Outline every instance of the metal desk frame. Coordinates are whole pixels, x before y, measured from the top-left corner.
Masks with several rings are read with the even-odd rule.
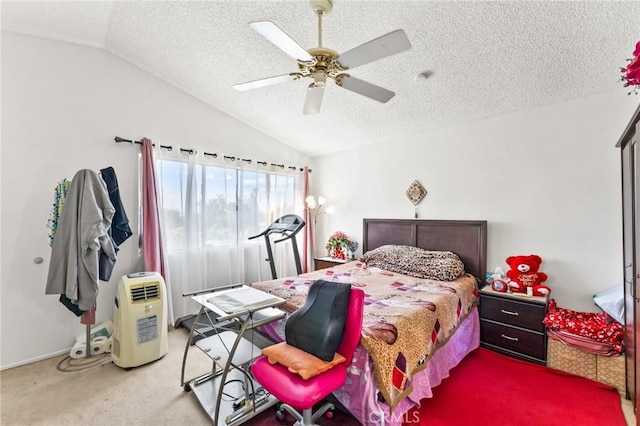
[[[201,306],[191,328],[184,352],[181,373],[181,385],[185,391],[192,391],[213,421],[213,426],[232,426],[239,425],[276,404],[279,400],[267,393],[257,396],[255,392],[255,387],[261,387],[251,376],[249,369],[251,362],[261,355],[261,349],[242,336],[246,331],[285,317],[285,313],[275,307],[285,303],[283,299],[268,306],[255,309],[245,309],[229,314],[208,301],[212,294],[230,293],[246,287],[240,284],[212,289],[182,295],[191,298]],[[185,379],[185,372],[188,355],[194,333],[200,334],[197,327],[204,325],[199,322],[204,315],[216,330],[215,334],[198,340],[195,345],[213,360],[212,370],[195,378]],[[221,399],[228,379],[236,381],[242,380],[244,391],[244,403],[239,409],[233,408],[233,402]]]

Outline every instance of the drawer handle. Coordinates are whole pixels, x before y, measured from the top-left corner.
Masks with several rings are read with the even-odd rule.
[[[501,337],[505,338],[506,339],[514,341],[518,341],[518,338],[516,337],[512,337],[502,334],[501,333]]]
[[[512,316],[517,316],[520,314],[517,312],[509,311],[502,309],[501,312],[505,314],[514,315]]]

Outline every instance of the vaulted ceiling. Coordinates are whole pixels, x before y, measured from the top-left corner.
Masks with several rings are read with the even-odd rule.
[[[640,37],[640,1],[369,1],[333,0],[333,10],[322,19],[322,45],[341,53],[397,29],[403,29],[411,44],[411,49],[353,69],[350,75],[394,92],[396,96],[384,104],[328,83],[319,115],[303,115],[303,111],[309,78],[242,92],[232,88],[234,84],[298,71],[296,61],[248,26],[249,22],[271,20],[306,50],[318,46],[318,20],[308,0],[220,0],[187,2],[177,1],[42,1],[1,1],[2,30],[88,45],[108,51],[312,157],[503,114],[533,108],[622,88],[619,68],[625,65]]]

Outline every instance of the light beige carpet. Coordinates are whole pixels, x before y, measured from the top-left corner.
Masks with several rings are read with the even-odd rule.
[[[162,358],[149,364],[126,371],[112,363],[77,372],[59,372],[57,366],[66,356],[61,356],[0,372],[0,425],[5,426],[39,425],[48,426],[86,426],[207,425],[213,423],[192,393],[183,391],[180,380],[183,355],[188,333],[184,328],[168,332],[169,352]],[[189,354],[186,377],[191,379],[211,369],[210,359],[193,347]],[[637,425],[630,400],[622,399],[622,406],[628,425]]]
[[[56,366],[65,356],[58,357],[0,372],[1,403],[0,422],[3,426],[20,425],[31,425],[64,426],[68,425],[89,426],[134,425],[204,425],[212,423],[191,392],[185,392],[181,386],[180,377],[183,353],[188,333],[184,328],[168,332],[169,352],[162,358],[149,364],[126,371],[112,363],[77,372],[60,372]],[[211,367],[210,359],[196,350],[190,350],[186,377],[190,378],[208,371]]]

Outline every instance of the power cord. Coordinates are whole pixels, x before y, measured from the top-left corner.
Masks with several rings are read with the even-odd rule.
[[[248,397],[249,399],[258,400],[269,395],[269,394],[264,388],[260,387],[261,388],[256,389],[255,394],[249,394]],[[236,399],[233,404],[233,410],[237,410],[242,407],[246,404],[246,399],[243,397],[245,396],[241,396],[237,398]]]
[[[88,357],[74,358],[67,356],[58,363],[56,367],[58,371],[65,372],[73,372],[86,370],[103,365],[111,363],[112,361],[111,352],[98,355],[92,355]]]
[[[242,383],[242,392],[240,396],[237,396],[231,395],[223,391],[223,395],[229,398],[224,401],[227,402],[234,401],[234,408],[235,406],[235,402],[239,399],[243,397],[244,393],[244,385],[243,380],[237,379],[232,379],[225,382],[223,388],[224,389],[228,384],[236,382]]]

